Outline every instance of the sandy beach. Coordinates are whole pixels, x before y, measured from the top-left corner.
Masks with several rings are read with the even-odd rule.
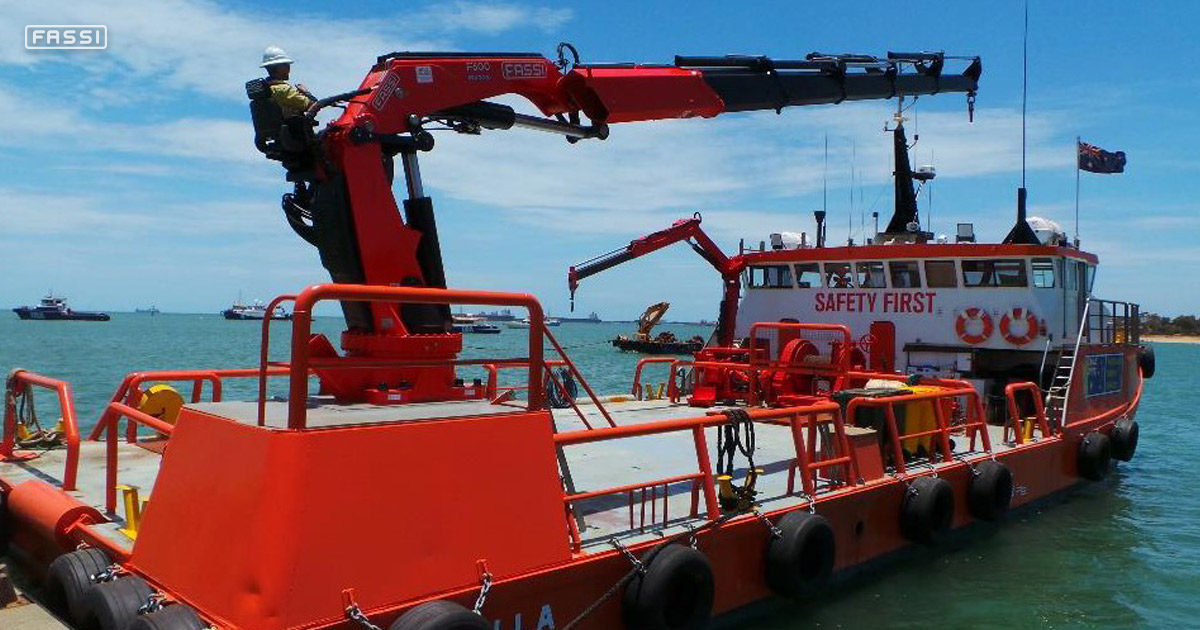
[[[1144,335],[1140,338],[1145,341],[1160,343],[1177,343],[1200,344],[1200,336],[1194,335]]]

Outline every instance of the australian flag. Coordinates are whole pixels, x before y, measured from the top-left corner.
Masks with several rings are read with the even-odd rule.
[[[1086,172],[1111,174],[1116,173],[1123,173],[1126,162],[1125,153],[1121,151],[1109,152],[1090,144],[1078,142],[1078,168]]]

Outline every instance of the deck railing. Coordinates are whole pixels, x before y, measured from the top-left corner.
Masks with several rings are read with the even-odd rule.
[[[1043,437],[1048,437],[1052,435],[1052,431],[1047,419],[1042,390],[1036,384],[1029,382],[1023,383],[1012,383],[1006,386],[1005,391],[1008,414],[1008,421],[1005,425],[1004,439],[1007,439],[1007,433],[1011,427],[1014,433],[1014,442],[1019,445],[1025,443],[1025,422],[1031,422],[1040,430]],[[1032,400],[1035,414],[1031,417],[1021,412],[1022,408],[1018,401],[1017,395],[1022,392],[1027,392]]]
[[[543,325],[544,314],[539,302],[529,294],[424,288],[334,284],[328,283],[307,288],[295,297],[291,343],[290,362],[269,362],[263,359],[261,367],[264,371],[271,367],[285,367],[290,371],[287,422],[288,429],[307,429],[307,407],[310,373],[315,368],[360,369],[376,367],[415,367],[433,365],[497,365],[507,363],[523,364],[528,368],[527,408],[532,410],[545,408],[543,348],[543,337],[548,338],[562,352]],[[527,357],[509,360],[487,359],[463,359],[437,362],[383,359],[343,356],[334,358],[310,357],[308,344],[312,331],[313,309],[319,302],[332,300],[402,304],[467,304],[525,308],[531,323]],[[265,401],[260,399],[259,422],[265,414]],[[262,355],[267,353],[269,341],[264,337]],[[579,373],[566,359],[573,373]]]
[[[730,419],[721,412],[713,412],[708,415],[606,428],[556,433],[553,439],[557,448],[589,443],[675,433],[690,432],[694,446],[697,468],[695,472],[647,481],[564,495],[564,512],[572,546],[577,551],[582,547],[582,540],[575,512],[575,503],[588,499],[621,494],[629,494],[632,508],[633,494],[651,490],[651,519],[657,522],[656,508],[657,488],[664,488],[664,503],[667,485],[693,482],[692,516],[698,516],[701,496],[706,519],[713,520],[719,518],[721,513],[705,430],[729,423]],[[858,485],[858,463],[845,435],[840,408],[836,403],[822,403],[815,406],[745,410],[753,422],[786,423],[792,430],[794,453],[788,472],[799,470],[805,494],[815,501],[816,493],[816,477],[822,469],[841,465],[849,469],[845,484]],[[806,427],[811,435],[819,422],[834,421],[839,457],[813,461],[812,452],[801,436]],[[664,504],[662,524],[669,518]],[[638,528],[631,515],[631,530]],[[795,491],[789,478],[789,494]],[[645,527],[644,516],[640,527]]]
[[[22,389],[26,395],[32,396],[32,387],[38,387],[56,392],[62,417],[63,439],[67,451],[62,486],[63,490],[72,491],[76,489],[80,443],[80,435],[70,385],[63,381],[24,370],[16,370],[9,376],[4,415],[3,439],[0,443],[0,460],[13,459],[18,458],[15,448],[17,444],[17,410],[15,401],[12,395],[16,389]]]
[[[1089,308],[1084,310],[1084,338],[1087,342],[1097,344],[1140,344],[1140,307],[1137,303],[1090,298]]]

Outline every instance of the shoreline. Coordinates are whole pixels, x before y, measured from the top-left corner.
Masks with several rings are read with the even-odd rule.
[[[1200,335],[1143,335],[1141,340],[1158,343],[1171,343],[1194,344],[1200,344]]]

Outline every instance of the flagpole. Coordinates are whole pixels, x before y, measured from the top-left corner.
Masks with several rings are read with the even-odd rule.
[[[1075,136],[1075,247],[1079,247],[1079,141],[1079,136]]]

